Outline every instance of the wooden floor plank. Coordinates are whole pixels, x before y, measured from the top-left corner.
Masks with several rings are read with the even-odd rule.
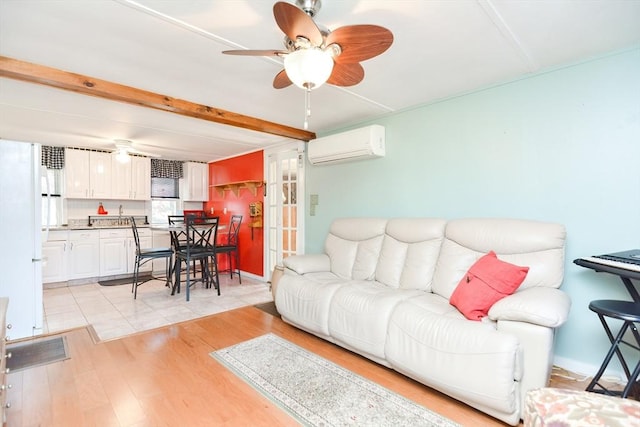
[[[80,425],[140,427],[144,426],[211,425],[293,426],[298,424],[287,414],[211,357],[210,352],[271,332],[378,383],[430,409],[466,426],[501,426],[505,424],[391,370],[286,324],[279,318],[252,307],[246,307],[105,342],[96,342],[87,327],[65,333],[70,357],[64,361],[9,374],[8,381],[14,384],[7,397],[13,406],[7,411],[7,425],[13,427],[40,425],[44,427]],[[581,383],[564,382],[561,387],[580,389]]]

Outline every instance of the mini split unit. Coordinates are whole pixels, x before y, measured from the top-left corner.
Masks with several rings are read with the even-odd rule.
[[[308,158],[310,163],[314,165],[322,165],[382,157],[385,155],[385,128],[380,125],[370,125],[370,126],[315,139],[310,141],[308,145]]]

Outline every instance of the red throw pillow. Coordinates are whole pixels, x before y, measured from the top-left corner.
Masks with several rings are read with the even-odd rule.
[[[521,267],[498,259],[495,252],[491,251],[474,263],[460,281],[450,298],[450,304],[454,306],[467,318],[471,320],[479,320],[487,315],[492,305],[501,299],[513,293],[524,280],[530,267]]]

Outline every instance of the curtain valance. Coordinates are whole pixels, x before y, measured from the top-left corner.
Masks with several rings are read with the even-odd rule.
[[[64,147],[41,146],[41,165],[46,167],[48,169],[63,169],[65,161],[64,151]]]
[[[176,179],[183,178],[183,162],[174,160],[155,159],[151,159],[151,178],[171,178]]]

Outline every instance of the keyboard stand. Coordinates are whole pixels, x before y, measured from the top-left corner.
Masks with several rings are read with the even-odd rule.
[[[615,395],[623,398],[630,397],[640,398],[640,383],[638,379],[640,372],[640,360],[631,372],[621,350],[622,345],[640,352],[640,334],[638,330],[640,323],[640,295],[631,280],[640,280],[640,272],[612,265],[608,265],[587,259],[578,258],[574,260],[574,264],[600,272],[604,272],[616,275],[621,279],[633,301],[596,300],[589,303],[589,309],[597,314],[611,344],[610,348],[598,371],[586,389],[586,391],[610,395]],[[627,382],[623,391],[613,391],[604,386],[600,381],[614,355],[617,356],[627,378]],[[616,322],[623,322],[615,337],[606,318],[612,319]],[[624,336],[630,332],[635,342],[625,341]]]
[[[636,271],[603,264],[580,258],[573,260],[575,265],[591,269],[597,272],[604,272],[619,276],[634,302],[640,303],[640,295],[638,291],[631,280],[640,280],[640,272]]]

